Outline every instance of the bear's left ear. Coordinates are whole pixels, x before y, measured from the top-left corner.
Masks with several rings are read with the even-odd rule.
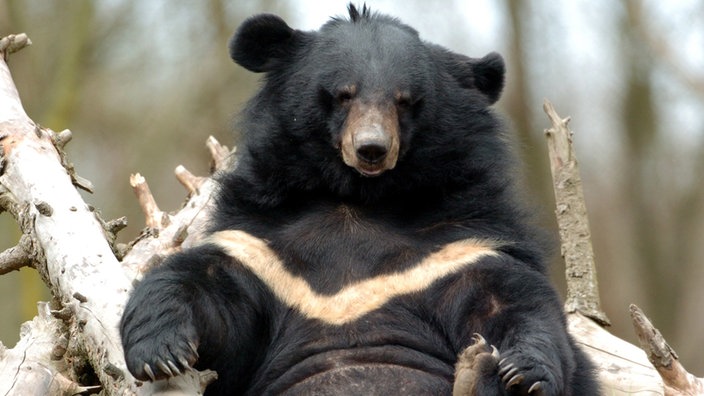
[[[253,72],[266,72],[270,71],[294,54],[297,42],[304,33],[288,27],[285,21],[276,15],[268,14],[260,14],[249,18],[239,27],[229,43],[230,56],[235,62]]]
[[[478,90],[486,96],[490,104],[495,103],[499,98],[504,85],[505,66],[503,58],[497,53],[493,52],[481,58],[470,58],[450,51],[442,47],[433,45],[431,50],[436,59],[439,59],[441,64],[448,73],[463,87],[468,89],[473,88]]]

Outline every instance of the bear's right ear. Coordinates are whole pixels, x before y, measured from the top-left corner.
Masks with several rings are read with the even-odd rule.
[[[479,90],[488,100],[490,105],[495,103],[499,98],[504,86],[505,71],[505,66],[503,58],[497,53],[493,52],[481,58],[470,58],[466,56],[452,52],[438,45],[430,45],[431,52],[447,72],[464,88],[473,88]]]
[[[260,14],[249,18],[239,27],[229,43],[230,56],[235,62],[253,72],[267,72],[272,70],[282,61],[288,58],[294,52],[296,45],[295,41],[303,33],[289,27],[284,20],[273,14]]]

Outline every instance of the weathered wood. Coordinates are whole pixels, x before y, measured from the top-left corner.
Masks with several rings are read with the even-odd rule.
[[[159,229],[168,226],[170,220],[168,215],[160,210],[144,177],[138,173],[130,176],[130,184],[138,199],[141,208],[145,216],[147,228]]]
[[[160,220],[135,243],[123,263],[117,261],[109,241],[114,243],[114,233],[125,226],[124,218],[104,223],[82,199],[75,187],[87,188],[89,182],[77,183],[78,179],[60,149],[72,138],[69,130],[57,134],[35,124],[24,111],[5,60],[6,53],[0,52],[0,152],[3,165],[0,169],[0,205],[17,219],[23,234],[19,245],[0,254],[0,258],[8,263],[34,264],[55,298],[56,309],[49,315],[45,305],[40,305],[40,314],[35,320],[24,325],[20,341],[15,348],[7,349],[0,344],[0,395],[49,394],[72,394],[95,388],[77,384],[74,377],[84,368],[76,367],[77,362],[87,361],[97,377],[103,393],[107,395],[185,395],[202,394],[206,385],[217,377],[213,371],[197,372],[191,370],[173,380],[143,383],[134,379],[126,369],[118,330],[119,322],[129,290],[145,268],[146,257],[163,256],[198,237],[213,190],[213,180],[205,181],[180,213],[172,217],[159,211],[152,199],[153,208],[171,221],[167,223],[153,214],[151,218]],[[226,163],[225,148],[211,138],[208,144],[216,155],[218,164]],[[0,49],[18,48],[15,38],[0,40]]]
[[[32,265],[34,262],[31,255],[32,248],[31,245],[31,238],[26,235],[22,235],[17,245],[7,249],[0,254],[0,275],[16,270],[18,270],[23,267]]]
[[[19,222],[22,233],[30,238],[37,269],[64,311],[72,313],[67,322],[68,339],[72,341],[68,348],[84,351],[104,389],[111,394],[123,392],[134,393],[115,372],[114,368],[124,376],[130,376],[126,371],[117,329],[126,296],[131,284],[107,242],[102,228],[92,208],[83,201],[73,184],[70,174],[62,165],[60,155],[53,143],[53,132],[37,125],[28,117],[23,108],[9,70],[3,56],[0,62],[0,140],[3,165],[0,181],[0,193],[4,206]],[[7,394],[22,394],[11,391]]]
[[[596,323],[578,312],[568,313],[568,328],[570,333],[596,366],[597,370],[597,377],[604,394],[612,396],[645,395],[660,396],[664,395],[662,380],[649,362],[644,352],[637,347],[612,335]]]
[[[38,314],[33,320],[22,325],[20,340],[14,348],[0,352],[0,394],[5,395],[39,396],[54,395],[73,395],[92,390],[99,390],[100,386],[81,386],[67,376],[68,366],[62,359],[68,346],[65,326],[61,320],[56,318],[51,315],[48,303],[40,302],[38,306]]]
[[[579,312],[603,325],[609,325],[609,320],[601,308],[588,219],[577,161],[571,142],[572,132],[568,127],[569,118],[562,119],[556,112],[551,103],[546,100],[543,107],[553,126],[545,131],[547,139],[556,204],[556,213],[561,243],[561,251],[566,267],[567,291],[565,306],[566,312]]]
[[[585,203],[577,161],[572,144],[572,132],[567,126],[569,118],[564,119],[559,116],[550,102],[546,100],[543,107],[552,124],[552,128],[546,129],[557,209],[557,217],[561,239],[562,253],[566,263],[568,294],[566,306],[569,330],[597,366],[599,378],[606,395],[656,395],[679,396],[704,394],[704,380],[695,377],[684,370],[672,349],[637,307],[631,305],[631,313],[643,350],[612,335],[594,322],[605,325],[608,321],[600,306],[596,274]]]
[[[704,395],[704,379],[698,378],[686,371],[679,361],[677,354],[668,344],[662,335],[652,324],[642,311],[637,306],[632,304],[630,307],[631,316],[636,334],[643,349],[646,353],[648,359],[653,365],[662,378],[664,385],[664,392],[665,396],[685,396]]]

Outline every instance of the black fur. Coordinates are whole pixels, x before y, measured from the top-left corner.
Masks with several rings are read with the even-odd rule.
[[[457,355],[472,342],[473,334],[479,333],[525,376],[522,383],[506,391],[495,367],[489,367],[477,387],[484,387],[483,395],[525,394],[530,385],[542,380],[544,395],[597,395],[590,364],[567,335],[561,303],[546,277],[542,242],[512,190],[512,161],[499,121],[488,107],[497,100],[503,87],[504,62],[496,53],[474,60],[420,40],[416,31],[393,18],[350,6],[350,19],[334,18],[316,32],[296,31],[275,15],[254,16],[245,22],[230,42],[230,54],[237,63],[255,72],[267,72],[263,86],[247,107],[240,123],[245,135],[237,168],[219,176],[220,188],[211,231],[239,229],[267,241],[291,274],[301,277],[319,294],[332,295],[354,282],[411,268],[430,253],[451,242],[471,238],[500,241],[499,253],[435,282],[427,290],[398,297],[354,322],[336,326],[306,317],[279,301],[265,283],[218,247],[208,244],[171,256],[136,286],[124,313],[121,330],[128,368],[138,378],[147,380],[146,362],[158,379],[170,376],[157,362],[171,362],[181,370],[187,366],[216,369],[220,378],[206,390],[208,395],[321,394],[450,394]],[[341,89],[352,84],[357,88],[353,97],[343,99],[395,105],[401,145],[396,167],[376,177],[365,177],[342,161],[338,147],[348,108],[339,98]],[[404,92],[404,101],[396,101],[395,93]]]

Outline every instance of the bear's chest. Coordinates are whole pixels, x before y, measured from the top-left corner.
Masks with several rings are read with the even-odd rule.
[[[300,312],[304,317],[338,325],[352,322],[385,305],[395,298],[424,291],[439,280],[467,269],[483,257],[496,254],[493,246],[485,241],[473,239],[456,240],[442,245],[414,237],[404,229],[395,230],[396,225],[388,222],[367,219],[345,207],[321,212],[312,212],[280,226],[276,231],[265,236],[253,235],[243,230],[216,231],[209,240],[218,245],[261,280],[265,285],[283,304]]]
[[[267,237],[270,248],[277,253],[286,269],[294,275],[304,278],[318,292],[324,294],[336,293],[347,285],[391,273],[403,271],[413,266],[434,249],[433,244],[416,236],[408,229],[387,218],[344,205],[339,205],[308,212],[282,225]]]

